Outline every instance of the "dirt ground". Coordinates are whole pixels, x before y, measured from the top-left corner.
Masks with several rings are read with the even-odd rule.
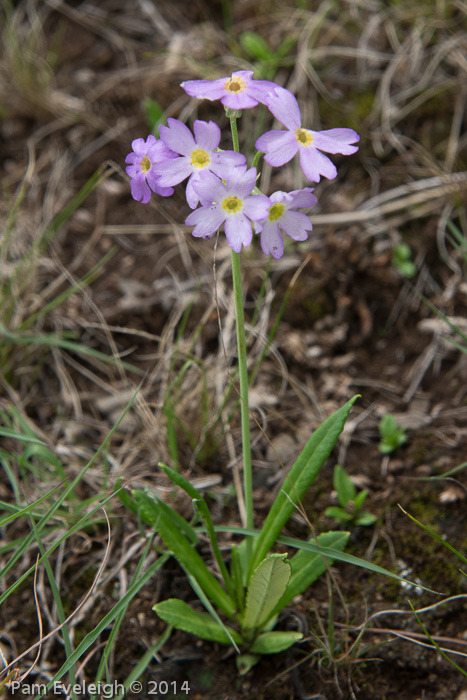
[[[247,67],[290,88],[314,128],[352,127],[361,134],[359,153],[350,157],[333,156],[339,177],[316,185],[318,204],[310,214],[315,229],[306,243],[290,245],[280,262],[266,259],[257,243],[243,253],[245,300],[251,365],[259,359],[285,296],[289,295],[276,335],[252,387],[254,494],[256,526],[261,526],[283,477],[277,454],[287,469],[318,424],[355,394],[360,394],[341,439],[304,502],[307,517],[317,532],[337,527],[323,512],[336,503],[332,472],[337,462],[369,493],[364,509],[378,516],[374,526],[352,528],[348,552],[393,571],[438,593],[432,593],[337,562],[284,616],[281,626],[305,631],[305,640],[284,654],[266,657],[245,677],[238,676],[232,651],[175,630],[144,672],[142,689],[127,698],[186,697],[208,700],[335,700],[466,700],[467,679],[432,647],[411,609],[411,603],[431,636],[466,671],[467,637],[467,579],[456,556],[411,521],[402,508],[463,554],[467,553],[466,470],[451,471],[465,463],[467,355],[449,341],[464,342],[433,310],[434,306],[465,334],[467,302],[465,255],[451,240],[448,219],[466,236],[467,144],[465,137],[466,34],[465,9],[460,3],[301,2],[139,2],[130,9],[118,0],[91,2],[15,2],[7,9],[0,69],[0,156],[6,198],[0,209],[5,222],[15,209],[13,253],[0,261],[3,278],[43,233],[53,231],[9,316],[0,317],[11,333],[55,334],[121,360],[112,364],[68,347],[15,341],[3,333],[0,402],[3,419],[14,406],[59,458],[66,475],[74,477],[96,451],[142,380],[140,395],[99,460],[88,470],[67,510],[68,526],[75,524],[96,496],[113,492],[119,478],[133,488],[170,489],[156,463],[174,463],[205,492],[216,524],[239,525],[232,484],[241,449],[239,418],[219,411],[235,358],[229,249],[222,235],[209,241],[194,239],[183,223],[189,211],[182,193],[143,205],[132,200],[123,162],[133,139],[149,135],[147,97],[189,124],[195,118],[219,120],[228,147],[227,122],[218,104],[190,100],[178,86],[184,79],[218,77]],[[168,596],[194,602],[193,592],[177,563],[171,559],[131,602],[108,664],[109,676],[122,682],[166,628],[151,607]],[[143,526],[115,498],[109,503],[112,537],[106,572],[71,626],[75,647],[125,591],[145,542]],[[103,556],[108,531],[102,517],[70,537],[51,561],[59,575],[65,609],[71,611],[90,587]],[[28,580],[1,605],[3,651],[10,660],[39,639],[32,586]],[[27,503],[60,481],[62,475],[15,463]],[[264,165],[261,184],[266,193],[309,186],[294,163],[277,170]],[[290,51],[277,65],[252,58],[239,38],[255,31],[275,50],[290,35]],[[29,678],[46,683],[65,659],[62,640],[49,640]],[[389,412],[406,431],[407,442],[389,455],[380,454],[378,423]],[[253,149],[253,135],[271,127],[264,111],[243,116],[239,139]],[[102,179],[61,222],[54,219],[100,167]],[[1,531],[2,558],[31,527],[25,519]],[[408,279],[393,261],[398,244],[409,243],[417,274]],[[48,632],[57,620],[43,572],[38,586]],[[83,663],[82,677],[94,678],[108,629]],[[284,534],[304,538],[310,535],[304,517],[295,515]],[[27,326],[21,325],[72,285],[79,288]],[[15,502],[7,470],[0,475],[0,501]],[[173,411],[177,452],[170,448],[167,396]],[[17,577],[35,561],[35,548],[18,564]],[[175,502],[186,517],[191,505],[178,495]],[[100,265],[89,284],[78,284],[95,265]],[[18,209],[13,204],[22,182],[26,186]],[[55,537],[58,525],[45,536],[45,545]]]

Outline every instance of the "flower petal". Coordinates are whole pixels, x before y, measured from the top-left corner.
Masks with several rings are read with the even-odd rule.
[[[225,214],[220,207],[214,206],[209,207],[202,207],[196,210],[189,215],[185,222],[188,226],[195,225],[192,235],[199,237],[207,238],[211,237],[220,226],[225,219]]]
[[[152,191],[161,196],[167,197],[173,195],[174,191],[172,187],[167,187],[161,184],[157,176],[153,174],[150,170],[146,175],[146,181]]]
[[[189,158],[183,156],[177,158],[160,162],[156,164],[152,167],[152,171],[159,179],[159,184],[166,186],[172,186],[180,183],[191,174],[193,170]]]
[[[220,202],[226,195],[226,188],[220,179],[215,175],[209,171],[204,171],[199,173],[199,177],[193,180],[192,184],[195,191],[201,199],[207,202]]]
[[[274,91],[277,88],[281,88],[276,83],[268,81],[262,80],[252,80],[248,88],[249,94],[263,104],[267,104],[267,101],[269,97]]]
[[[199,196],[193,187],[193,179],[196,183],[196,178],[199,177],[197,173],[192,174],[187,183],[186,190],[186,196],[187,202],[191,209],[195,209],[198,205],[200,200]]]
[[[125,163],[134,164],[140,164],[142,157],[135,153],[136,152],[132,152],[127,155],[125,159]]]
[[[237,94],[231,93],[225,93],[221,100],[222,104],[226,107],[230,109],[237,110],[248,109],[254,107],[258,104],[258,100],[253,97],[254,96],[249,95],[247,89],[242,92]]]
[[[284,242],[277,222],[266,221],[262,229],[261,236],[261,246],[264,253],[266,256],[272,255],[275,259],[279,259],[282,257],[284,250]]]
[[[136,154],[142,158],[146,155],[148,149],[156,140],[154,136],[150,135],[146,141],[142,138],[140,138],[133,140],[131,145],[133,150]]]
[[[308,187],[288,193],[290,203],[286,205],[288,209],[307,208],[311,207],[317,204],[317,199],[313,192],[314,188],[309,188]]]
[[[203,99],[214,100],[221,99],[225,94],[225,82],[230,79],[227,77],[212,81],[210,80],[192,80],[181,83],[181,86],[187,94],[198,99]]]
[[[242,70],[238,71],[232,72],[231,79],[235,79],[238,78],[242,80],[247,84],[251,82],[253,79],[252,77],[254,72],[251,70]]]
[[[231,215],[226,218],[225,225],[225,232],[228,244],[235,252],[240,253],[242,244],[246,247],[250,245],[253,233],[250,220],[241,213],[235,215]]]
[[[195,120],[193,127],[196,144],[199,148],[203,149],[211,153],[216,150],[219,144],[221,136],[220,127],[212,121],[207,122],[200,120]]]
[[[278,167],[283,165],[288,162],[294,157],[298,150],[298,144],[294,134],[290,131],[274,130],[266,133],[259,137],[255,145],[258,151],[262,151],[266,154],[265,159],[271,166]]]
[[[142,174],[141,171],[141,164],[140,160],[142,160],[137,156],[135,157],[139,159],[138,160],[137,163],[130,165],[129,164],[126,168],[126,173],[132,178],[136,177],[137,175]]]
[[[227,190],[229,194],[235,195],[242,199],[248,196],[252,191],[256,183],[257,171],[255,167],[246,170],[241,166],[233,171],[231,176],[227,182]]]
[[[354,153],[358,150],[358,146],[349,145],[359,141],[360,137],[354,130],[346,128],[337,128],[318,132],[311,132],[313,136],[313,146],[318,149],[332,154],[339,153],[345,155],[350,155]]]
[[[312,147],[301,147],[299,150],[300,163],[302,170],[308,179],[314,182],[320,182],[320,174],[330,179],[336,178],[337,172],[336,168],[330,160],[316,149]]]
[[[164,144],[173,151],[182,155],[189,155],[195,146],[195,140],[189,128],[179,120],[170,117],[167,121],[169,127],[162,125],[159,128],[161,139]]]
[[[288,90],[282,87],[276,87],[266,100],[266,105],[273,115],[288,129],[294,132],[301,126],[301,115],[298,103],[294,95]]]
[[[284,212],[279,222],[279,224],[283,231],[293,239],[297,241],[304,241],[309,237],[307,232],[312,230],[312,224],[308,216],[300,212],[290,210]]]
[[[233,151],[224,151],[220,152],[212,153],[211,162],[209,169],[221,179],[228,180],[236,177],[235,171],[236,167],[245,165],[246,161],[245,157],[241,154]]]
[[[147,155],[152,164],[163,161],[176,158],[178,157],[178,153],[170,149],[162,140],[158,140],[152,145],[148,148]]]
[[[151,191],[149,187],[143,174],[141,174],[131,179],[130,184],[132,197],[137,201],[144,203],[148,203],[151,197]]]
[[[245,214],[251,219],[255,221],[259,220],[260,221],[269,215],[269,209],[272,205],[270,198],[264,195],[252,195],[245,198],[243,203]]]

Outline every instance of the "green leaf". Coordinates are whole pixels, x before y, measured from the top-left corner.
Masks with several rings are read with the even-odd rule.
[[[194,545],[198,543],[198,538],[194,530],[188,522],[182,516],[169,506],[159,499],[156,498],[144,491],[138,490],[131,491],[137,507],[137,512],[143,522],[155,528],[158,527],[159,518],[161,510],[164,510],[166,514],[178,529],[186,535],[189,541]]]
[[[398,429],[396,421],[393,415],[387,412],[381,419],[379,425],[379,431],[382,438],[390,438],[394,436]]]
[[[286,35],[281,42],[277,50],[276,54],[278,58],[285,58],[290,52],[297,42],[298,38],[291,35]]]
[[[364,489],[357,494],[354,500],[355,512],[356,512],[360,511],[368,495],[368,490]]]
[[[163,463],[159,463],[159,466],[174,483],[185,491],[192,499],[196,504],[205,524],[210,540],[211,546],[226,587],[231,598],[235,599],[235,590],[223,558],[218,544],[213,522],[207,505],[201,494],[190,483],[187,479],[180,474]]]
[[[348,502],[354,501],[356,494],[356,489],[352,481],[347,473],[340,465],[336,465],[334,471],[334,488],[336,489],[339,503],[344,509]]]
[[[148,97],[146,97],[143,102],[143,108],[145,115],[146,121],[151,132],[155,132],[155,131],[162,122],[163,120],[164,111],[158,102]]]
[[[175,522],[171,519],[171,515],[161,508],[157,527],[166,547],[172,552],[179,563],[198,583],[210,600],[229,617],[233,618],[236,608],[235,602],[224,590],[217,579],[211,574],[202,558],[184,535],[180,531]]]
[[[258,538],[255,543],[250,569],[250,575],[264,558],[275,542],[298,502],[303,497],[337,442],[352,407],[358,397],[358,394],[323,422],[313,433],[284,481],[283,487],[277,496],[271,508]]]
[[[381,454],[384,455],[390,454],[397,448],[394,444],[390,442],[386,439],[384,439],[379,443],[378,448]]]
[[[288,631],[271,631],[260,634],[251,647],[250,652],[254,654],[274,654],[283,651],[291,646],[296,642],[301,640],[303,637],[303,633]]]
[[[160,618],[177,629],[194,634],[202,639],[230,645],[231,641],[225,631],[213,620],[209,614],[196,611],[183,601],[176,599],[169,599],[153,606],[153,609]],[[235,641],[237,645],[241,645],[243,641],[241,636],[235,629],[228,627],[229,633]]]
[[[389,454],[405,443],[407,441],[407,437],[405,433],[405,428],[399,428],[393,415],[388,413],[383,416],[379,424],[379,431],[382,439],[378,446],[378,448],[382,454]]]
[[[360,526],[369,526],[373,524],[377,520],[377,516],[374,515],[368,512],[364,512],[356,517],[355,521],[355,525]]]
[[[263,560],[252,576],[248,587],[245,612],[243,620],[242,629],[259,629],[266,623],[277,603],[285,591],[291,575],[291,564],[285,560],[286,554],[271,554]]]
[[[270,60],[274,58],[274,54],[269,47],[265,40],[261,36],[254,32],[250,31],[245,31],[240,34],[239,40],[241,45],[244,49],[252,58],[262,60]]]
[[[260,661],[261,657],[260,655],[247,654],[236,655],[236,663],[237,669],[240,675],[246,675],[251,668],[253,667]]]
[[[329,566],[334,562],[334,558],[324,558],[321,554],[300,550],[290,559],[290,563],[292,571],[290,579],[285,592],[272,611],[271,616],[276,615],[294,599],[298,595],[302,594],[320,576],[326,571],[326,560]],[[331,547],[335,550],[343,551],[347,543],[350,533],[342,531],[334,531],[320,534],[317,538],[318,546]],[[312,541],[316,544],[315,540]]]
[[[349,522],[353,519],[354,515],[348,512],[342,508],[336,506],[332,506],[325,509],[325,516],[340,521],[344,523]]]

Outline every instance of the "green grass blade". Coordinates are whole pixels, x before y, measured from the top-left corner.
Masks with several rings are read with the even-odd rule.
[[[323,556],[303,550],[299,550],[290,560],[292,571],[289,583],[286,590],[271,614],[271,617],[279,613],[283,608],[287,606],[294,597],[301,594],[320,576],[326,571],[327,567],[326,562]],[[341,552],[346,546],[350,533],[338,531],[336,532],[323,533],[317,537],[317,544],[321,547],[330,547]],[[328,559],[327,564],[332,566],[333,560]]]
[[[318,554],[327,558],[346,563],[363,568],[373,573],[380,574],[398,581],[401,583],[409,583],[431,593],[441,594],[419,583],[415,583],[382,567],[365,560],[330,547],[319,546],[312,542],[306,542],[292,538],[283,536],[278,536],[276,542],[290,547]],[[261,533],[256,530],[233,526],[215,526],[215,532],[227,532],[248,537],[254,537],[259,538]],[[204,532],[204,528],[196,528],[200,530]]]
[[[463,669],[452,659],[443,651],[436,641],[431,636],[419,617],[410,600],[409,603],[415,616],[418,623],[426,636],[435,649],[440,653],[442,657],[446,660],[453,666],[463,675],[467,677],[467,672]]]
[[[13,510],[13,514],[0,520],[0,527],[3,527],[18,518],[33,512],[34,508],[41,503],[46,500],[62,486],[63,482],[53,488],[44,495],[29,505],[23,508],[13,505],[5,503],[0,501],[0,510]]]
[[[56,308],[74,294],[90,285],[99,275],[102,269],[114,256],[118,250],[118,246],[113,246],[102,258],[99,262],[95,265],[78,281],[56,297],[50,302],[42,307],[34,314],[29,317],[19,326],[19,330],[23,331],[33,326],[36,321],[48,313]]]
[[[24,333],[19,333],[8,330],[4,325],[0,323],[0,339],[2,336],[8,341],[20,345],[42,345],[50,347],[57,347],[74,352],[80,355],[92,357],[101,361],[107,364],[115,364],[117,359],[83,344],[60,337],[52,333],[35,335]],[[124,361],[118,360],[118,363],[125,369],[139,375],[144,375],[144,371],[139,368]]]
[[[66,656],[69,657],[73,652],[71,641],[67,624],[62,624],[66,621],[66,616],[63,607],[60,595],[51,566],[40,537],[36,529],[34,519],[31,514],[29,518],[44,565],[52,593],[53,598],[58,614],[59,623],[64,625],[61,628]],[[72,686],[76,683],[76,678],[73,666],[70,670],[70,682]],[[72,688],[72,700],[77,700],[76,694]]]
[[[37,524],[37,532],[41,533],[42,530],[49,522],[68,496],[70,495],[89,469],[99,457],[105,448],[133,403],[140,388],[138,388],[117,422],[110,431],[98,449],[95,454],[87,464],[68,485],[46,513],[45,513]],[[20,558],[29,545],[34,541],[34,533],[30,533],[23,541],[23,546],[19,548],[0,572],[0,578],[4,577]],[[92,511],[73,526],[73,528],[55,543],[49,553],[52,551],[73,532],[77,531],[81,525],[85,523],[89,516],[100,509],[106,502],[112,498],[116,494],[111,494],[101,503],[96,506]],[[0,597],[0,605],[17,586],[36,568],[33,565],[20,579],[10,586]]]
[[[203,497],[190,483],[190,482],[177,472],[163,463],[159,463],[158,465],[174,483],[185,491],[195,503],[204,521],[214,555],[228,592],[233,601],[236,597],[235,590],[232,581],[225,564],[218,544],[214,526],[209,509]]]
[[[5,437],[14,439],[23,442],[31,443],[39,445],[46,445],[43,441],[36,437],[31,436],[20,433],[13,429],[6,428],[0,427],[0,437]]]
[[[108,638],[100,660],[94,683],[97,687],[101,682],[107,667],[108,663],[121,626],[125,617],[128,608],[131,600],[120,611],[116,619]],[[142,571],[147,557],[153,546],[154,535],[148,538],[143,552],[137,564],[134,574],[133,579],[136,580],[140,577]],[[170,635],[165,632],[159,639],[157,643],[163,644]],[[97,695],[93,694],[89,700],[96,700]]]
[[[432,538],[437,540],[439,542],[450,551],[457,557],[465,564],[467,564],[467,559],[462,554],[435,532],[412,516],[399,505],[403,513],[409,517],[412,521],[429,534]]]
[[[173,629],[170,625],[166,629],[155,643],[145,652],[132,671],[127,677],[123,683],[123,690],[115,696],[114,700],[121,700],[127,696],[127,691],[131,689],[132,684],[140,678],[150,664],[154,661],[157,654],[168,640],[170,637]]]
[[[194,578],[187,572],[186,572],[191,586],[200,600],[216,623],[225,631],[237,653],[240,653],[239,649],[227,626],[223,622],[215,609],[212,605],[202,589]]]
[[[46,693],[54,686],[54,683],[61,679],[69,670],[83,655],[99,636],[115,619],[125,607],[127,607],[139,591],[154,575],[157,571],[168,559],[170,555],[163,555],[144,572],[141,577],[133,582],[126,593],[115,606],[111,609],[91,632],[89,632],[49,682],[43,692],[37,695],[33,700],[39,700],[44,697],[46,697]]]

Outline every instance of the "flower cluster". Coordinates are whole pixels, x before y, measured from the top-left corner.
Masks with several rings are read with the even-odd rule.
[[[145,141],[141,138],[132,141],[133,150],[126,158],[127,172],[131,179],[131,191],[133,198],[147,204],[153,192],[165,197],[172,195],[174,186],[187,179],[186,194],[188,205],[194,210],[186,219],[186,225],[194,225],[194,237],[211,238],[223,223],[228,244],[236,252],[250,245],[254,232],[260,236],[263,253],[278,259],[282,257],[284,250],[283,232],[298,242],[306,240],[312,227],[309,217],[295,210],[313,207],[317,202],[313,189],[308,187],[287,193],[279,191],[269,197],[259,193],[256,187],[257,172],[255,167],[248,168],[245,157],[236,151],[220,150],[221,131],[215,123],[195,120],[192,131],[178,119],[168,118],[168,126],[160,126],[160,141],[151,135]],[[253,80],[253,71],[236,71],[229,77],[216,80],[190,80],[181,85],[188,95],[199,99],[220,100],[227,110],[244,110],[263,103],[286,129],[269,131],[258,138],[255,145],[268,164],[276,168],[288,162],[298,153],[303,174],[312,182],[319,182],[321,175],[331,180],[337,176],[336,167],[324,153],[350,155],[357,151],[358,134],[350,128],[337,128],[324,131],[314,131],[303,127],[298,103],[292,92],[269,81]]]

